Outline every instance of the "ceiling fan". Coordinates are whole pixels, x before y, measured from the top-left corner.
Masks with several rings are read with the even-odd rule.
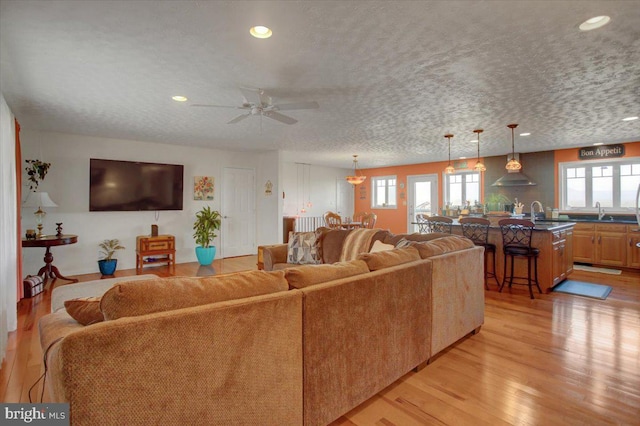
[[[241,106],[207,105],[209,104],[193,104],[190,106],[200,107],[233,108],[247,111],[247,113],[241,115],[231,120],[226,124],[235,124],[253,115],[259,115],[290,125],[297,123],[298,120],[286,115],[280,113],[279,111],[311,109],[315,109],[319,108],[319,104],[314,101],[279,104],[273,104],[271,97],[265,94],[264,90],[260,89],[254,89],[240,88],[244,101]]]

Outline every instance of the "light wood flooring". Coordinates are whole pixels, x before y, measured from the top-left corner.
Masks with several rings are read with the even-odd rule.
[[[445,351],[418,373],[410,372],[387,388],[334,422],[331,426],[364,425],[483,425],[640,425],[640,272],[625,271],[617,276],[576,270],[571,279],[613,286],[613,291],[605,301],[556,293],[538,295],[531,301],[524,286],[498,293],[494,282],[486,293],[485,324],[477,335],[467,337]],[[18,304],[19,329],[11,334],[9,350],[0,370],[0,396],[3,402],[29,402],[28,390],[42,372],[42,355],[38,339],[37,322],[50,308],[50,288],[42,294]],[[196,263],[176,265],[176,275],[208,275],[256,268],[256,255],[215,261],[212,268],[202,268]],[[167,267],[146,268],[145,272],[167,275]],[[99,278],[99,273],[75,277],[83,281]],[[135,270],[117,271],[116,276],[135,275]],[[36,388],[31,395],[39,394]]]

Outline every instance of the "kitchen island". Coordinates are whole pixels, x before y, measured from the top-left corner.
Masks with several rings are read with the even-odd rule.
[[[538,271],[538,281],[543,292],[550,292],[554,286],[567,278],[573,271],[573,234],[574,222],[547,222],[541,223],[536,223],[532,238],[532,246],[540,250],[537,267]],[[498,281],[502,282],[504,274],[504,260],[501,230],[498,225],[492,225],[489,231],[488,242],[496,245],[496,274]],[[516,259],[514,276],[527,277],[527,264],[526,259]],[[462,235],[461,225],[455,221],[452,227],[452,233]],[[491,279],[487,282],[491,286]],[[489,261],[489,269],[492,263]]]

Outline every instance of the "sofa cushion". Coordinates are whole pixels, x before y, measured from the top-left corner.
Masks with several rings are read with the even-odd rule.
[[[104,321],[104,317],[100,309],[100,297],[87,297],[64,301],[64,306],[68,314],[79,323],[86,326],[92,324]]]
[[[294,264],[316,264],[321,263],[321,258],[318,252],[315,232],[296,232],[290,234],[288,244],[287,263]]]
[[[174,277],[117,284],[104,294],[101,301],[101,310],[106,321],[123,317],[138,316],[152,313],[172,310],[230,300],[244,298],[288,290],[288,285],[284,275],[284,271],[245,271],[226,275],[205,277]]]
[[[420,260],[420,256],[418,250],[414,247],[405,247],[407,248],[396,249],[374,253],[366,253],[359,255],[359,259],[365,260],[370,271],[375,271],[381,269],[406,263],[417,260]]]
[[[448,233],[433,232],[435,233],[424,233],[402,234],[398,234],[396,235],[389,233],[383,237],[382,241],[383,243],[396,245],[400,240],[405,239],[411,241],[428,241],[446,236],[452,235]]]
[[[395,247],[393,246],[395,245],[382,243],[380,240],[375,240],[369,251],[371,253],[379,252],[382,251],[391,250]]]
[[[467,238],[455,235],[447,235],[447,236],[428,241],[416,242],[418,241],[409,242],[409,244],[417,249],[422,259],[446,253],[462,250],[469,248],[474,247],[474,242]]]
[[[369,269],[366,263],[361,260],[353,260],[355,261],[332,263],[334,264],[312,265],[308,265],[286,269],[285,276],[291,288],[302,288],[321,283],[362,274],[368,273]]]
[[[352,230],[346,229],[333,229],[322,227],[316,230],[317,247],[323,263],[328,264],[339,262],[345,238]]]

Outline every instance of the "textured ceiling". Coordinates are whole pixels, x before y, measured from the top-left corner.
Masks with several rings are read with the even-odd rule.
[[[447,160],[446,132],[453,132],[452,157],[476,156],[473,128],[482,127],[481,155],[503,155],[511,149],[509,123],[517,122],[516,151],[523,152],[640,140],[640,120],[623,122],[623,117],[640,115],[640,7],[638,1],[440,1],[436,2],[294,1],[0,1],[0,77],[2,94],[24,128],[105,137],[240,150],[285,150],[288,158],[315,164],[350,168],[352,154],[359,154],[361,168]],[[299,122],[291,126],[254,115],[236,124],[225,124],[243,111],[220,108],[196,108],[189,104],[241,105],[240,87],[263,88],[277,103],[318,101],[320,109],[285,111]],[[577,27],[584,19],[603,14],[611,16],[611,23],[597,31],[581,32]],[[253,39],[247,30],[254,25],[269,25],[275,34],[268,40]],[[188,96],[189,102],[179,104],[170,99],[177,94]],[[520,132],[531,132],[532,136],[518,137]]]

